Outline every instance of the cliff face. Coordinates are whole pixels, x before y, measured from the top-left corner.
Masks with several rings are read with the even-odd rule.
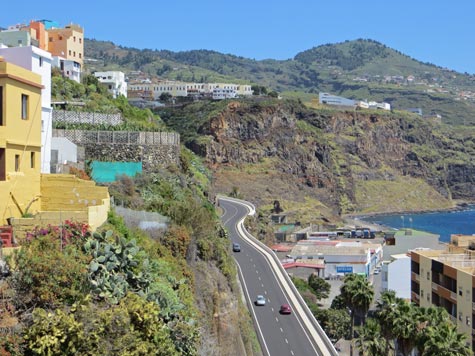
[[[200,133],[209,139],[191,143],[191,147],[202,154],[215,172],[217,190],[228,193],[232,187],[238,188],[243,196],[254,201],[274,197],[298,199],[312,196],[339,213],[361,211],[363,206],[372,211],[366,197],[358,193],[373,181],[397,191],[397,182],[423,181],[432,201],[436,199],[434,207],[427,207],[422,200],[420,206],[388,205],[388,211],[414,210],[450,207],[450,199],[460,199],[473,200],[475,193],[473,173],[475,168],[470,159],[473,141],[468,132],[460,134],[441,126],[435,126],[416,117],[399,115],[392,113],[373,113],[366,111],[343,111],[309,110],[296,103],[282,102],[256,103],[230,102],[226,108],[213,116],[199,128]],[[379,199],[390,199],[383,195]],[[408,193],[405,187],[403,194]]]

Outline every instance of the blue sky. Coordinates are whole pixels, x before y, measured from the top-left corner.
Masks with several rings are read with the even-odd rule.
[[[56,21],[61,25],[76,23],[85,28],[85,37],[111,41],[122,46],[179,51],[198,49],[206,49],[256,59],[291,59],[299,52],[319,45],[361,38],[373,39],[423,62],[429,62],[461,72],[475,73],[475,0],[444,1],[438,0],[406,0],[392,1],[376,0],[344,1],[298,0],[200,0],[156,0],[142,1],[112,0],[79,1],[75,2],[26,0],[18,1],[8,0],[8,6],[0,5],[0,26],[5,27],[35,19],[48,19]]]

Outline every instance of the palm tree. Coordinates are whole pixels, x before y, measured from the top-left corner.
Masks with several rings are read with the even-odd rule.
[[[394,343],[395,335],[393,331],[393,325],[394,319],[396,315],[396,308],[398,301],[395,291],[389,290],[391,291],[385,291],[381,293],[380,300],[376,304],[377,311],[376,313],[376,317],[379,322],[381,329],[381,335],[386,341],[386,349],[384,354],[387,355],[389,354],[389,349],[394,347]]]
[[[387,341],[382,337],[381,332],[381,327],[376,319],[369,318],[366,322],[364,326],[355,328],[358,335],[356,339],[356,345],[360,354],[363,356],[373,356],[388,355]]]
[[[396,339],[396,350],[407,356],[410,354],[416,345],[416,342],[420,324],[418,318],[417,319],[416,307],[402,299],[397,299],[394,311],[392,330]]]
[[[423,351],[422,356],[438,355],[439,356],[469,356],[473,355],[471,347],[467,345],[465,335],[457,332],[457,327],[451,322],[450,321],[443,323],[439,323],[438,325],[430,326],[427,329],[428,336]]]
[[[350,333],[352,339],[354,336],[354,331],[355,317],[358,316],[363,320],[363,323],[374,296],[374,292],[373,288],[366,279],[366,277],[362,275],[352,274],[348,274],[345,276],[344,283],[340,289],[342,297],[350,311],[351,320]],[[352,346],[350,349],[350,353],[352,356]]]

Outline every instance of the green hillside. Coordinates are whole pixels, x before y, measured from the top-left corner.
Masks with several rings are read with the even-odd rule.
[[[285,97],[297,97],[305,101],[316,99],[319,92],[328,92],[354,99],[382,101],[389,102],[394,109],[403,110],[416,107],[422,109],[424,114],[440,114],[444,123],[471,125],[475,124],[475,93],[475,76],[456,72],[428,63],[423,63],[375,41],[360,39],[341,43],[322,45],[297,54],[293,59],[283,60],[257,60],[206,50],[199,50],[176,52],[165,50],[138,49],[121,47],[109,42],[85,40],[85,51],[87,59],[87,69],[91,71],[108,69],[128,72],[140,70],[152,77],[185,81],[208,82],[232,81],[238,83],[257,84],[278,92]]]

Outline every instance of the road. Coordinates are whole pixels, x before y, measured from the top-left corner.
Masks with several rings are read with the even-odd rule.
[[[251,312],[264,355],[275,356],[281,356],[334,355],[338,355],[327,338],[327,343],[322,341],[320,335],[313,325],[309,322],[308,317],[299,301],[283,276],[283,270],[278,267],[278,262],[269,257],[270,253],[256,243],[252,237],[246,235],[240,226],[245,217],[249,214],[249,208],[239,203],[220,197],[219,203],[224,212],[221,219],[228,230],[232,241],[241,244],[241,252],[233,252],[238,266],[240,279],[250,312]],[[280,307],[284,303],[292,306],[292,315],[283,315],[279,313]],[[266,306],[255,306],[256,295],[263,295],[266,299]]]

